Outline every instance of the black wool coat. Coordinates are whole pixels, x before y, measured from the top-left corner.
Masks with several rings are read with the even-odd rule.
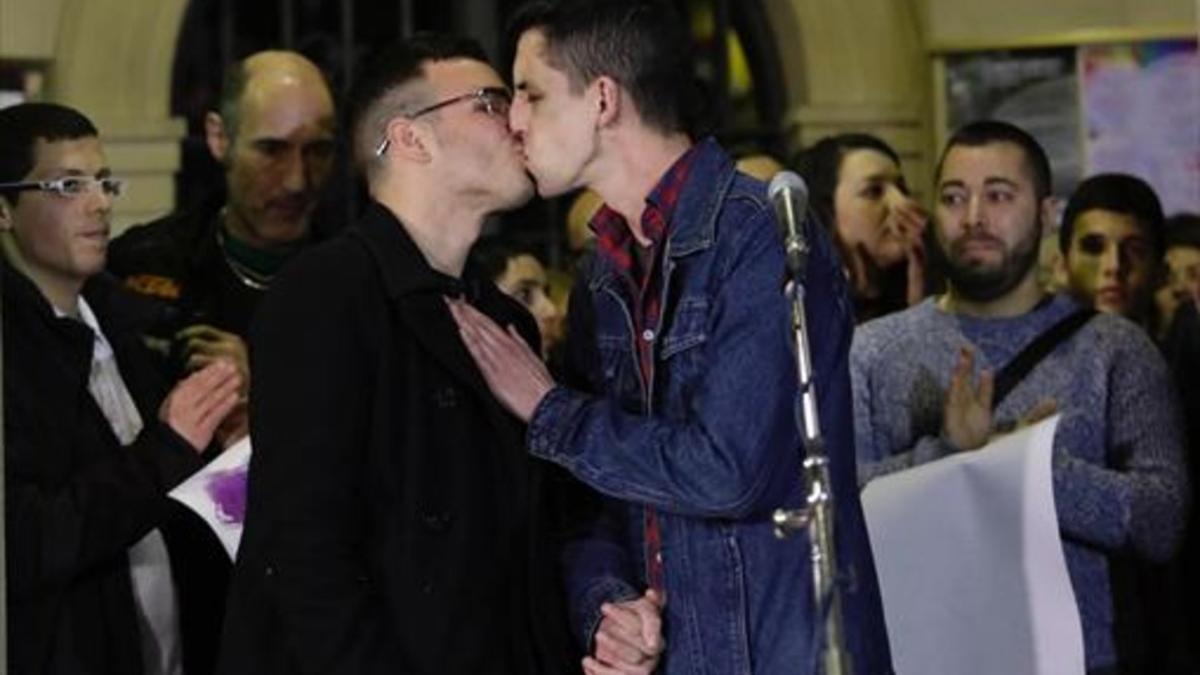
[[[533,342],[537,328],[521,307],[469,271],[461,282],[433,271],[396,218],[380,204],[371,204],[361,221],[335,239],[302,254],[282,273],[260,307],[252,333],[251,461],[246,525],[230,592],[218,672],[228,675],[246,673],[556,674],[579,670],[569,646],[546,490],[548,469],[524,454],[522,425],[493,399],[462,343],[442,297],[461,293],[502,324],[515,324]]]
[[[94,340],[91,330],[78,320],[56,317],[49,304],[29,280],[3,263],[4,402],[6,453],[6,523],[9,647],[9,672],[25,674],[93,674],[138,675],[143,669],[127,550],[153,528],[163,526],[169,510],[166,493],[201,465],[201,459],[182,438],[157,420],[157,408],[166,389],[129,318],[136,301],[108,277],[94,278],[83,290],[114,350],[122,377],[138,406],[145,428],[130,447],[122,447],[87,388]]]

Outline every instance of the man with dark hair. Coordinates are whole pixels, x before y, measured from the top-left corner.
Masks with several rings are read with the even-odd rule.
[[[939,160],[935,170],[935,176],[940,176],[951,149],[956,146],[968,148],[977,148],[990,145],[1003,144],[1019,151],[1021,163],[1028,176],[1034,197],[1040,204],[1052,195],[1052,172],[1048,156],[1038,141],[1026,131],[1010,123],[994,120],[980,120],[965,125],[956,130]]]
[[[542,263],[531,249],[510,245],[494,238],[482,240],[473,250],[470,258],[479,265],[481,275],[496,284],[497,288],[520,303],[533,317],[537,323],[542,347],[541,352],[543,359],[549,362],[562,337],[562,314],[551,298],[551,290],[548,274]]]
[[[1157,338],[1176,381],[1181,401],[1188,445],[1187,457],[1191,485],[1200,484],[1200,310],[1200,215],[1193,213],[1179,213],[1166,220],[1166,228],[1164,264],[1166,268],[1165,280],[1156,294],[1159,326]],[[1193,499],[1187,531],[1181,551],[1173,570],[1182,581],[1179,587],[1184,591],[1173,596],[1185,617],[1186,639],[1181,641],[1193,663],[1200,663],[1200,606],[1193,600],[1200,596],[1200,577],[1194,573],[1200,563],[1200,516],[1197,501]]]
[[[464,264],[487,216],[522,205],[532,194],[532,184],[522,168],[519,145],[506,126],[510,94],[474,41],[426,33],[386,50],[367,69],[354,94],[352,143],[373,199],[359,223],[290,264],[263,303],[252,334],[255,396],[250,418],[255,447],[250,467],[246,524],[232,584],[219,673],[339,673],[554,675],[573,671],[548,516],[555,512],[543,504],[545,470],[521,451],[523,427],[491,396],[458,337],[444,297],[458,296],[537,343],[536,327],[521,307]]]
[[[596,257],[571,298],[570,364],[562,386],[554,382],[532,349],[466,305],[455,304],[456,319],[493,392],[530,426],[527,443],[530,454],[561,466],[603,495],[603,507],[565,550],[571,627],[589,655],[583,662],[587,673],[802,673],[816,657],[824,618],[814,611],[807,536],[778,541],[772,533],[772,509],[803,505],[800,433],[793,413],[798,389],[791,352],[783,250],[763,184],[735,170],[733,160],[711,138],[694,144],[687,133],[682,98],[691,77],[685,23],[664,3],[641,0],[590,0],[529,9],[517,20],[512,125],[523,141],[527,167],[544,197],[588,186],[606,202],[591,222],[598,238]],[[854,481],[847,355],[852,319],[846,286],[827,234],[811,222],[804,225],[812,250],[805,281],[822,427],[831,461],[838,533],[836,547],[846,642],[856,674],[891,672],[877,586]]]
[[[248,378],[245,340],[256,306],[282,266],[315,238],[311,220],[320,193],[330,177],[335,147],[333,99],[320,69],[299,53],[264,50],[233,65],[226,77],[219,111],[207,113],[204,132],[209,151],[225,170],[224,200],[190,212],[175,213],[148,224],[134,227],[113,242],[108,268],[130,288],[161,301],[162,311],[147,331],[164,352],[170,351],[169,375],[176,376],[221,356],[235,361]],[[245,425],[221,431],[223,436],[235,441]]]
[[[1180,308],[1191,303],[1193,311],[1200,305],[1200,214],[1182,213],[1173,216],[1165,221],[1165,251],[1163,259],[1166,268],[1165,277],[1155,296],[1158,313],[1157,335],[1161,338],[1170,332]]]
[[[1151,331],[1153,295],[1162,275],[1162,259],[1164,251],[1164,217],[1160,203],[1153,189],[1139,178],[1125,174],[1108,173],[1092,176],[1080,183],[1068,201],[1059,234],[1064,277],[1060,284],[1082,304],[1094,306],[1095,310],[1123,315]]]
[[[95,126],[76,110],[53,104],[26,102],[0,111],[0,247],[2,251],[5,452],[9,673],[178,675],[191,644],[181,641],[179,608],[162,531],[169,491],[201,465],[200,453],[237,400],[240,379],[232,363],[219,359],[185,379],[165,395],[150,358],[130,326],[131,296],[103,274],[112,201],[120,193],[121,181],[111,175]]]
[[[970,124],[952,135],[937,166],[933,250],[946,266],[947,292],[907,310],[861,325],[854,339],[851,358],[860,482],[982,446],[998,433],[1044,414],[1055,404],[1061,415],[1054,442],[1053,477],[1054,498],[1067,564],[1082,622],[1088,673],[1139,672],[1145,640],[1117,592],[1117,570],[1128,558],[1169,559],[1182,532],[1187,494],[1178,406],[1163,360],[1144,331],[1125,320],[1091,311],[1065,295],[1046,296],[1038,285],[1035,270],[1042,229],[1053,212],[1046,155],[1027,133],[1007,123],[987,121]],[[1024,376],[1012,381],[1008,364],[1019,359],[1033,364]],[[1038,341],[1045,345],[1039,357],[1024,350]]]

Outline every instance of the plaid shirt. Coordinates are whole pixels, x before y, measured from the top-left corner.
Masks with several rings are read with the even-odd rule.
[[[690,148],[671,167],[648,196],[641,220],[642,233],[650,240],[649,246],[637,251],[638,243],[624,217],[604,204],[592,219],[591,226],[597,236],[597,254],[608,261],[616,270],[626,293],[625,300],[634,324],[633,345],[637,355],[641,379],[643,401],[651,401],[654,346],[661,317],[662,265],[663,252],[675,206],[688,176],[694,154]],[[644,528],[647,580],[651,588],[663,589],[663,568],[661,556],[661,533],[654,508],[644,507]]]

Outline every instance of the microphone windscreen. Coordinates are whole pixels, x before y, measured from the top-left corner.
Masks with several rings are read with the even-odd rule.
[[[790,191],[793,197],[802,203],[807,203],[808,190],[805,181],[796,173],[792,171],[783,171],[776,173],[768,185],[768,198],[773,202],[786,191]]]

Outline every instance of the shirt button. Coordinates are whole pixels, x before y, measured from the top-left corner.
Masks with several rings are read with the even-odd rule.
[[[661,552],[656,552],[655,555],[655,562],[660,565],[661,565],[663,561]]]
[[[642,334],[642,337],[645,342],[652,342],[655,337],[654,331],[650,329],[646,329]]]

